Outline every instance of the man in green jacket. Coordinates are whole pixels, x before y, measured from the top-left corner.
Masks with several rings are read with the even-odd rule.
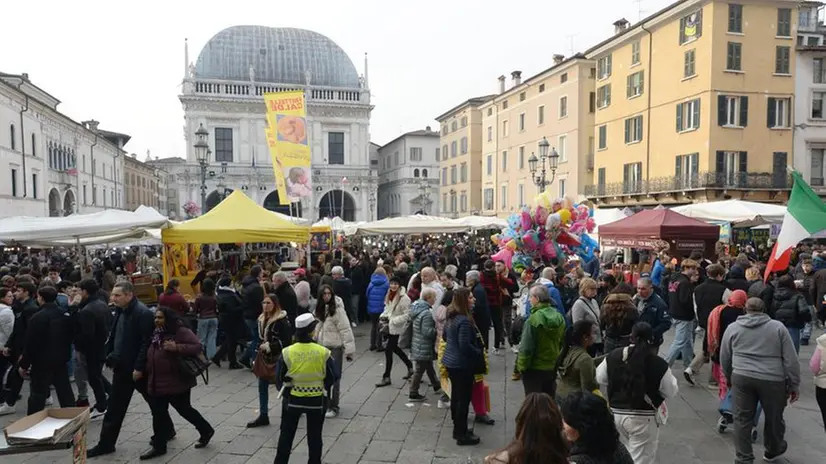
[[[531,314],[524,325],[517,362],[517,369],[522,375],[522,381],[526,395],[535,392],[545,392],[555,399],[556,389],[556,362],[562,348],[566,326],[564,318],[552,305],[552,300],[547,288],[543,285],[535,285],[530,289],[529,298],[531,309]]]

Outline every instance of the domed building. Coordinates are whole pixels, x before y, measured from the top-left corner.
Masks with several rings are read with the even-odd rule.
[[[181,205],[189,200],[201,203],[201,175],[194,147],[196,130],[202,125],[209,133],[210,147],[205,212],[215,206],[231,191],[239,189],[265,208],[314,220],[337,215],[348,221],[372,220],[377,182],[377,161],[371,165],[369,130],[371,110],[366,57],[362,76],[341,47],[323,35],[309,30],[258,26],[233,26],[219,32],[205,44],[193,64],[185,48],[185,75],[180,98],[185,114],[186,162],[164,167],[175,174]],[[313,195],[294,205],[280,205],[265,133],[266,117],[263,97],[264,93],[300,89],[306,94],[308,138],[311,149]]]

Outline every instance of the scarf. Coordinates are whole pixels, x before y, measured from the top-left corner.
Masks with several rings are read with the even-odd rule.
[[[151,341],[152,345],[156,347],[156,348],[160,348],[163,341],[164,336],[165,332],[163,328],[158,328],[156,327],[153,333]]]

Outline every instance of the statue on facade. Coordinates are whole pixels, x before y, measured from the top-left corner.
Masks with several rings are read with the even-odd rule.
[[[190,63],[189,66],[189,78],[195,78],[195,74],[196,74],[195,70],[196,70],[194,63]]]
[[[253,65],[251,64],[249,67],[249,78],[251,82],[255,82],[255,70]]]
[[[304,71],[305,83],[308,86],[310,86],[311,82],[312,73],[309,69]]]

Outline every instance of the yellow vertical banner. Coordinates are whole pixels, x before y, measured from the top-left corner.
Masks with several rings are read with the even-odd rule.
[[[264,95],[267,112],[268,130],[267,136],[279,197],[281,205],[299,201],[312,194],[311,168],[311,157],[307,129],[305,96],[303,91],[268,93]]]

